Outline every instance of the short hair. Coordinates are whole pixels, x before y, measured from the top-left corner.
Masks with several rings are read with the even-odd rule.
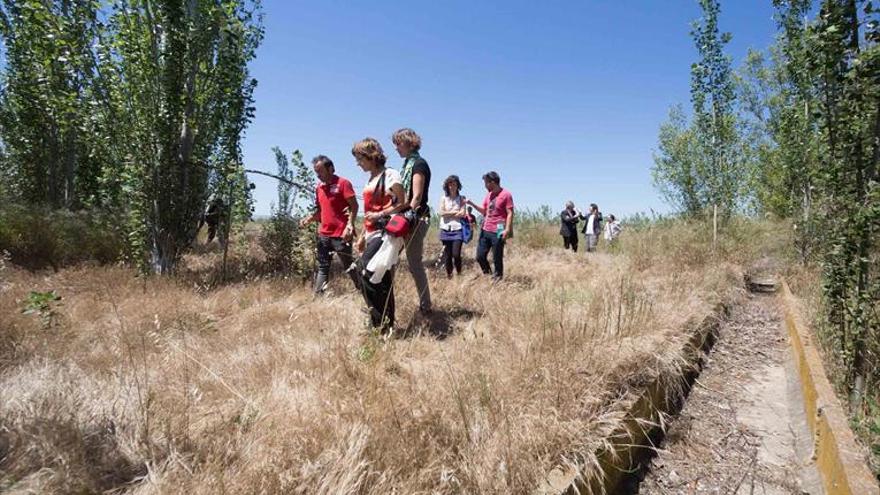
[[[403,128],[394,132],[392,136],[392,141],[395,145],[399,145],[403,144],[415,151],[421,150],[421,137],[413,130],[409,128]]]
[[[573,201],[570,201],[570,200],[565,203],[565,207],[567,208],[571,207],[572,209],[574,206],[574,205]]]
[[[442,187],[444,192],[446,196],[450,196],[449,185],[452,184],[456,184],[459,192],[462,190],[462,185],[458,176],[456,175],[451,175],[445,179]]]
[[[597,204],[593,203],[591,203],[590,206],[591,210],[593,209],[598,210],[598,208]]]
[[[612,222],[616,220],[616,218],[613,214],[609,214],[609,218]]]
[[[353,145],[351,152],[357,158],[362,158],[384,167],[387,159],[381,146],[376,139],[367,137],[357,142]]]
[[[312,159],[312,165],[315,166],[319,165],[323,166],[331,171],[335,171],[335,167],[334,164],[330,158],[324,155],[318,155]]]
[[[491,171],[481,176],[484,181],[496,182],[494,183],[500,184],[501,178],[500,180],[500,176],[497,172],[493,171]]]

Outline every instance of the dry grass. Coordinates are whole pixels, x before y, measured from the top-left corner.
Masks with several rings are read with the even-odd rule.
[[[430,278],[438,316],[430,323],[414,319],[416,293],[408,273],[398,273],[398,318],[411,335],[385,341],[366,333],[360,299],[341,276],[334,279],[332,297],[314,301],[306,287],[290,281],[257,280],[204,291],[178,279],[141,279],[120,267],[66,269],[51,275],[29,273],[7,265],[0,275],[0,492],[66,493],[114,490],[136,493],[528,493],[559,462],[589,464],[595,448],[618,422],[627,394],[664,366],[673,366],[687,326],[701,319],[741,281],[739,265],[750,253],[714,253],[705,241],[705,229],[671,224],[627,234],[617,253],[574,254],[517,240],[508,249],[505,283],[493,286],[470,265],[464,277],[448,281],[438,273]],[[19,313],[28,291],[55,289],[63,296],[54,327],[42,328],[36,317]]]

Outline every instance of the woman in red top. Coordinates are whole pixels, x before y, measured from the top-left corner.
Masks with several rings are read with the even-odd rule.
[[[366,138],[353,145],[352,152],[358,164],[370,177],[363,191],[364,217],[364,228],[357,242],[357,249],[361,253],[360,268],[366,267],[378,250],[382,243],[382,221],[406,208],[405,194],[400,175],[397,171],[385,167],[386,157],[379,143],[374,138]],[[393,328],[395,317],[393,286],[394,269],[388,271],[378,285],[371,283],[368,276],[363,276],[361,285],[365,300],[370,310],[372,326],[388,332]]]

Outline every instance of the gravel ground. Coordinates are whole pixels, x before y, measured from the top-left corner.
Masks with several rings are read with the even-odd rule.
[[[822,494],[817,474],[812,465],[810,444],[798,385],[777,302],[773,296],[751,295],[743,304],[733,309],[729,320],[721,325],[718,340],[707,359],[707,365],[697,380],[681,413],[671,421],[666,436],[636,493],[645,494]]]

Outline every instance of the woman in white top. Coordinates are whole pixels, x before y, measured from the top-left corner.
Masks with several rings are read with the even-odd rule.
[[[448,278],[452,278],[453,268],[460,276],[462,266],[461,251],[464,240],[463,236],[462,223],[467,216],[464,197],[459,194],[462,187],[459,178],[455,175],[450,175],[443,183],[444,195],[440,198],[439,208],[440,220],[439,225],[440,239],[444,247],[443,256],[444,263]]]
[[[605,240],[612,244],[616,239],[621,232],[621,228],[620,223],[616,221],[615,215],[609,215],[609,219],[606,223],[604,229],[604,236]]]

